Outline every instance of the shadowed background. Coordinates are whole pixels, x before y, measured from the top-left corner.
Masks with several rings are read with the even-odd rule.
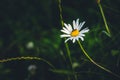
[[[0,63],[0,80],[56,80],[67,80],[67,76],[66,73],[70,71],[70,65],[64,44],[64,39],[61,39],[60,36],[61,32],[60,31],[61,27],[59,14],[58,1],[56,0],[1,0],[0,3],[0,59],[4,59],[8,58],[24,56],[34,56],[41,57],[50,62],[59,70],[59,72],[55,72],[51,71],[51,67],[47,64],[41,61],[31,60],[12,61],[4,63]],[[95,0],[76,0],[72,1],[68,0],[62,0],[62,7],[63,11],[62,13],[64,22],[72,24],[72,20],[78,19],[79,17],[81,22],[86,20],[86,25],[85,23],[84,27],[88,27],[90,28],[90,32],[86,34],[85,41],[83,42],[82,43],[84,47],[91,57],[97,62],[107,68],[120,75],[120,45],[119,47],[120,41],[120,37],[119,39],[120,31],[119,33],[120,25],[120,13],[120,9],[119,4],[120,6],[120,2],[119,0],[113,1],[114,0],[109,0],[101,1],[102,6],[108,23],[110,29],[112,34],[111,38],[104,33],[105,29],[104,23],[98,6]],[[105,72],[94,65],[94,64],[90,63],[88,59],[84,56],[79,47],[77,43],[73,44],[72,43],[71,41],[68,41],[71,52],[73,63],[77,64],[78,65],[74,67],[76,71],[80,80],[107,80],[105,79],[112,80],[119,80],[107,72]],[[37,67],[34,75],[28,70],[29,66],[30,66],[33,65]],[[64,58],[65,56],[66,60],[65,62]]]

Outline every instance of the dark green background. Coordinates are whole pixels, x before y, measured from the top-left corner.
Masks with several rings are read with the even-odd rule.
[[[60,19],[59,14],[60,16],[58,5],[58,1],[56,0],[1,0],[0,3],[0,59],[4,59],[8,58],[24,56],[34,56],[41,57],[50,62],[59,70],[59,68],[61,72],[55,72],[57,73],[50,71],[51,67],[47,64],[41,61],[31,60],[12,61],[3,63],[0,63],[0,80],[25,80],[27,79],[29,74],[28,69],[27,71],[29,65],[33,64],[37,66],[37,70],[36,75],[32,76],[29,80],[67,80],[67,76],[65,73],[66,70],[69,71],[71,70],[69,61],[64,44],[64,39],[60,38],[61,31],[60,33],[61,26]],[[104,33],[105,29],[104,23],[98,6],[96,2],[96,0],[62,0],[62,7],[63,11],[62,13],[64,22],[72,24],[72,21],[78,18],[82,21],[86,21],[86,23],[83,27],[89,27],[90,31],[86,35],[84,43],[83,41],[82,43],[84,47],[88,53],[95,61],[114,72],[119,75],[120,75],[120,36],[119,38],[120,32],[120,9],[119,4],[120,6],[120,0],[102,0],[101,3],[108,23],[112,36],[111,38]],[[78,76],[79,80],[119,80],[119,79],[112,75],[102,70],[93,64],[84,56],[79,47],[77,43],[73,44],[72,43],[71,41],[68,41],[70,49],[73,62],[76,62],[80,65],[74,69],[78,72]],[[28,42],[33,42],[35,47],[31,49],[27,49],[26,46]],[[64,51],[64,57],[66,57],[66,63],[64,60],[63,56],[59,54]]]

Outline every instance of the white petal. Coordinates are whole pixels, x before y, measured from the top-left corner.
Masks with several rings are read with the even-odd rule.
[[[73,39],[72,38],[71,36],[69,39],[68,37],[65,41],[65,43],[69,40]]]
[[[84,40],[84,38],[80,36],[79,37],[83,42]]]
[[[81,36],[77,36],[76,39],[78,41],[80,37]]]
[[[81,34],[84,33],[88,32],[90,30],[87,28],[84,29],[80,31]]]
[[[73,38],[73,42],[74,44],[76,39],[74,38]]]
[[[76,24],[74,19],[73,22],[73,29],[76,29]]]
[[[67,30],[64,26],[63,29],[65,32],[70,34],[70,32],[71,31]]]
[[[65,40],[65,44],[69,39],[69,38]]]
[[[70,32],[63,30],[60,31],[67,34],[70,34]]]
[[[77,19],[76,22],[76,27],[78,27],[79,23],[79,19]]]
[[[83,23],[82,21],[79,25],[78,30],[80,30],[83,26],[85,24],[85,20]]]
[[[78,40],[79,36],[77,36],[76,35],[75,40]]]
[[[81,33],[80,32],[79,36],[85,36],[85,34]]]
[[[69,29],[69,31],[72,32],[72,30],[73,30],[71,25],[69,24],[68,23]]]
[[[60,35],[61,38],[66,37],[70,37],[70,35],[66,34],[62,34],[64,35]]]
[[[64,25],[65,26],[68,31],[69,29],[69,27],[65,22]]]

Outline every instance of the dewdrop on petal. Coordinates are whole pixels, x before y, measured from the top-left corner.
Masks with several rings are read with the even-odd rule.
[[[79,24],[79,19],[75,20],[77,21],[73,20],[73,25],[68,24],[64,23],[64,26],[62,30],[61,31],[61,32],[65,33],[59,36],[62,38],[66,38],[64,37],[68,38],[65,40],[65,44],[68,40],[72,40],[73,43],[76,43],[74,42],[79,40],[79,37],[83,42],[84,40],[84,38],[82,38],[86,35],[83,33],[86,33],[90,30],[87,28],[82,29],[82,28],[85,23],[85,21],[84,21],[80,23]]]

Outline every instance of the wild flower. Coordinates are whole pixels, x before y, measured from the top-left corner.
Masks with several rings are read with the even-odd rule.
[[[88,32],[90,30],[87,28],[82,29],[82,28],[85,23],[85,21],[84,21],[80,23],[79,24],[79,19],[75,20],[77,21],[73,20],[73,26],[69,24],[64,23],[64,26],[62,30],[61,31],[61,32],[65,33],[59,36],[62,38],[66,37],[68,39],[65,40],[65,44],[68,40],[72,40],[73,42],[74,44],[77,39],[78,42],[79,38],[83,41],[84,41],[84,38],[82,38],[86,35],[84,33]]]

